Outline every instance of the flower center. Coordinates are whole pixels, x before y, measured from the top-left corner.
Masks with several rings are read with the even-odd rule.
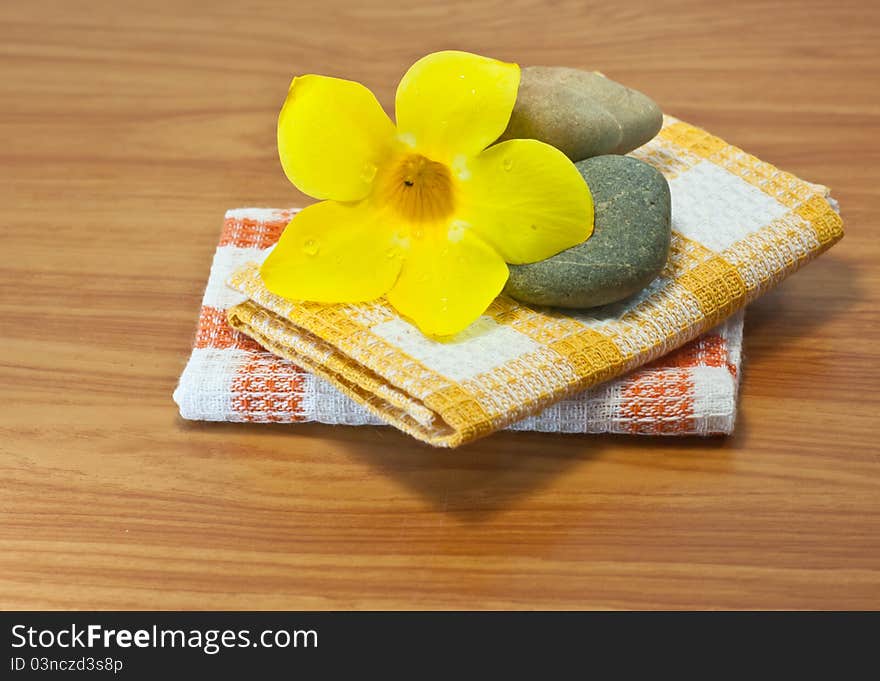
[[[430,222],[440,220],[452,214],[454,207],[453,182],[452,177],[446,165],[431,160],[418,154],[406,154],[393,161],[387,172],[380,182],[380,197],[410,222]]]

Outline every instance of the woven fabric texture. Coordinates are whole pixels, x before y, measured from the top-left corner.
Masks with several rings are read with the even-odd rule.
[[[631,154],[656,166],[668,179],[672,195],[673,237],[669,262],[659,277],[641,293],[622,303],[574,314],[529,308],[501,295],[480,319],[454,339],[444,342],[429,341],[382,300],[359,304],[333,305],[290,301],[269,293],[263,285],[255,262],[233,273],[229,284],[249,299],[228,311],[231,326],[253,338],[270,351],[324,377],[379,418],[432,445],[454,447],[534,415],[560,400],[640,367],[712,328],[843,237],[842,221],[827,199],[828,189],[804,181],[754,157],[703,130],[669,117],[656,138]]]
[[[174,395],[184,418],[198,420],[294,423],[311,421],[343,425],[379,425],[385,422],[322,378],[304,370],[289,360],[277,357],[227,324],[227,309],[246,300],[244,295],[225,286],[232,273],[250,261],[263,261],[296,210],[238,209],[227,212],[202,303],[193,350]],[[541,413],[509,426],[513,429],[568,433],[613,433],[679,435],[727,434],[732,431],[735,419],[743,319],[740,313],[708,333],[646,367],[549,406]]]

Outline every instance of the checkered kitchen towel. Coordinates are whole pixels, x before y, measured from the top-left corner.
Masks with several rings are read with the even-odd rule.
[[[668,117],[656,138],[632,154],[658,167],[669,180],[672,198],[673,238],[668,266],[650,286],[624,303],[570,314],[529,308],[501,295],[476,323],[450,341],[438,342],[426,338],[382,300],[359,304],[339,305],[293,302],[267,292],[255,263],[236,271],[229,284],[249,298],[229,311],[230,324],[273,352],[321,375],[380,418],[433,445],[455,447],[533,415],[564,398],[635,369],[680,346],[719,323],[843,237],[842,222],[827,198],[828,190],[776,169],[698,128]]]
[[[261,261],[267,255],[296,210],[238,209],[227,212],[202,303],[194,347],[174,396],[183,418],[210,421],[297,422],[310,421],[348,425],[377,425],[385,422],[321,378],[302,369],[292,362],[275,356],[245,335],[229,327],[226,309],[244,301],[245,296],[225,286],[232,273],[249,261]],[[735,419],[743,317],[739,313],[720,326],[649,366],[556,403],[537,415],[512,425],[511,429],[574,433],[604,432],[676,435],[730,433]]]

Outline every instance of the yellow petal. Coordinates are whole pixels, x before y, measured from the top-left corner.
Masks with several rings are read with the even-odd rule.
[[[447,336],[461,331],[478,318],[501,291],[509,275],[508,269],[502,258],[488,245],[471,231],[458,226],[449,231],[445,229],[426,229],[423,237],[413,239],[398,281],[388,294],[388,299],[395,309],[408,318],[425,334],[431,336]]]
[[[271,292],[289,299],[333,303],[356,302],[379,298],[391,288],[398,276],[401,266],[401,251],[394,241],[394,232],[388,221],[366,201],[350,204],[325,201],[308,207],[298,214],[285,229],[279,241],[262,265],[260,272],[265,285]]]
[[[396,97],[396,120],[401,139],[432,160],[453,164],[459,156],[474,156],[497,139],[506,128],[515,102],[520,78],[520,66],[464,52],[445,51],[427,55],[415,63],[405,74],[398,87]]]
[[[370,90],[357,82],[315,75],[304,75],[293,80],[279,116],[277,133],[279,156],[286,175],[299,190],[315,198],[348,201],[361,199],[368,194],[378,167],[388,157],[395,139],[394,126]]]
[[[457,215],[502,255],[508,263],[519,264],[542,260],[581,242],[591,235],[593,230],[593,202],[589,188],[577,169],[561,151],[547,144],[533,140],[510,140],[491,147],[469,163],[470,177],[461,181],[459,186]]]

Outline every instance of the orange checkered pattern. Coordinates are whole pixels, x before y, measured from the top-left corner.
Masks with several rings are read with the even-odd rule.
[[[833,245],[843,236],[843,224],[827,187],[809,183],[751,155],[708,132],[668,116],[656,138],[630,154],[655,166],[668,180],[672,205],[672,233],[669,260],[660,275],[639,293],[623,301],[595,309],[562,311],[532,308],[501,294],[469,328],[440,343],[425,337],[383,300],[337,305],[283,299],[264,288],[257,261],[238,269],[229,279],[230,286],[248,299],[229,310],[230,324],[273,352],[319,375],[381,419],[434,446],[455,447],[553,409],[560,402],[641,367],[706,333]],[[619,404],[634,398],[654,401],[656,406],[601,413],[604,420],[653,418],[647,432],[693,432],[688,414],[703,413],[707,404],[714,404],[713,379],[707,384],[706,373],[721,367],[682,368],[647,386],[621,388]],[[705,431],[725,430],[715,420]]]
[[[227,212],[198,320],[192,354],[174,396],[185,419],[290,423],[310,421],[350,425],[377,425],[385,423],[323,379],[264,349],[254,340],[230,327],[226,311],[244,298],[225,286],[227,277],[242,264],[265,257],[296,210],[242,209]],[[576,433],[608,432],[659,435],[718,434],[731,432],[735,417],[743,317],[737,317],[647,367],[555,404],[540,414],[513,424],[510,429]]]

